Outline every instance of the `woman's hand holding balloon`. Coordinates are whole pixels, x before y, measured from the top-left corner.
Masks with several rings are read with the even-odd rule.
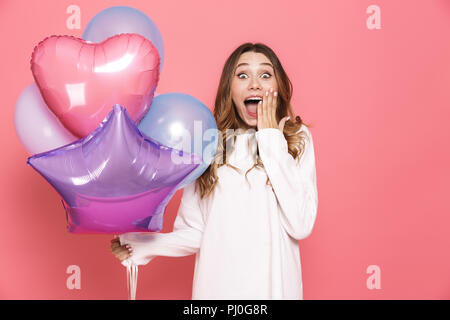
[[[133,250],[128,244],[124,245],[120,245],[120,239],[116,237],[114,237],[111,241],[111,250],[114,256],[120,260],[121,261],[128,259],[132,254]]]

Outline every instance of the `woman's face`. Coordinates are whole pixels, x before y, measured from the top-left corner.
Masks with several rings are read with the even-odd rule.
[[[264,93],[272,88],[274,91],[278,91],[277,81],[274,75],[274,69],[269,59],[263,53],[249,52],[245,52],[239,58],[231,84],[231,93],[232,99],[241,118],[249,127],[257,127],[257,107],[258,99],[262,100]],[[249,100],[252,96],[253,100]]]

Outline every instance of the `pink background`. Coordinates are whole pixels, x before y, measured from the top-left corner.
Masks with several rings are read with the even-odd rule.
[[[400,0],[258,1],[48,1],[1,0],[0,5],[0,27],[2,38],[0,66],[1,113],[0,130],[2,157],[0,164],[0,241],[2,245],[0,271],[0,299],[127,299],[125,269],[109,251],[110,235],[73,235],[66,231],[65,215],[58,196],[51,186],[26,164],[28,154],[16,136],[13,122],[14,106],[21,91],[33,81],[29,65],[32,50],[39,41],[51,34],[66,34],[80,37],[89,20],[98,12],[112,5],[132,6],[147,14],[159,27],[165,44],[165,58],[157,93],[184,92],[196,97],[212,108],[222,66],[230,53],[244,41],[262,42],[272,47],[279,56],[294,85],[293,104],[296,112],[313,125],[311,129],[315,141],[319,198],[319,210],[314,230],[310,238],[300,241],[305,299],[450,299],[450,208],[448,183],[450,176],[449,127],[450,107],[450,2],[445,0],[423,1]],[[139,270],[137,299],[191,299],[194,256],[180,258],[159,257]],[[81,30],[66,29],[66,8],[73,3],[81,7]],[[171,231],[182,193],[178,191],[166,209],[163,233]],[[366,25],[367,7],[373,4],[381,8],[381,30],[369,30]],[[66,267],[77,264],[81,269],[81,290],[68,290]],[[368,289],[366,283],[369,276],[365,269],[376,264],[381,270],[381,289]]]

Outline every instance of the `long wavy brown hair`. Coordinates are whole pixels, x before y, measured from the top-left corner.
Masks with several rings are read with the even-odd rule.
[[[303,153],[307,136],[305,132],[298,132],[302,125],[309,127],[310,125],[303,122],[300,116],[295,116],[290,102],[293,91],[293,86],[282,66],[278,58],[272,49],[261,43],[244,43],[234,50],[225,63],[221,76],[216,96],[214,110],[213,114],[220,134],[215,158],[207,169],[195,182],[195,190],[200,189],[200,198],[208,197],[213,191],[219,179],[217,171],[220,166],[226,165],[240,172],[239,168],[233,166],[227,162],[227,155],[233,151],[233,147],[226,150],[225,146],[233,145],[236,138],[236,133],[230,135],[230,131],[239,133],[239,129],[249,128],[247,124],[242,120],[237,111],[231,96],[231,84],[235,71],[236,66],[241,55],[246,52],[251,52],[262,53],[269,59],[273,66],[274,72],[278,85],[278,104],[276,113],[277,123],[286,116],[290,116],[290,120],[285,123],[283,133],[288,145],[288,152],[298,161]],[[248,172],[254,168],[265,168],[259,157],[259,151],[257,151],[257,162],[246,172],[245,176],[248,182],[247,176]],[[266,184],[270,184],[269,178],[267,178]],[[228,139],[234,139],[231,144]]]

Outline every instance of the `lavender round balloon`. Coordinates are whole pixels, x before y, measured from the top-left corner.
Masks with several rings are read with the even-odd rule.
[[[74,136],[64,127],[56,116],[47,106],[37,86],[34,82],[24,89],[18,98],[15,107],[14,118],[14,122],[17,135],[27,151],[31,154],[35,154],[54,149],[78,140],[78,138]]]
[[[168,93],[161,94],[154,98],[149,110],[140,122],[138,126],[139,130],[149,137],[169,147],[200,156],[202,160],[200,165],[187,179],[179,188],[182,188],[196,180],[208,167],[212,162],[217,151],[218,141],[218,132],[216,123],[214,117],[211,112],[201,101],[187,94],[181,93]]]
[[[160,71],[161,71],[164,59],[164,46],[161,34],[157,26],[146,14],[135,8],[124,6],[114,6],[101,11],[90,20],[82,35],[82,39],[89,41],[98,43],[112,36],[122,33],[136,33],[141,35],[150,40],[157,49],[160,57]]]
[[[28,164],[36,170],[53,186],[63,199],[69,231],[75,233],[116,233],[154,231],[161,231],[163,224],[162,216],[168,202],[179,187],[198,166],[199,158],[193,154],[190,163],[177,163],[172,161],[173,153],[186,157],[182,151],[174,150],[142,135],[124,108],[116,104],[103,122],[90,134],[84,138],[63,147],[35,155],[28,159]]]

